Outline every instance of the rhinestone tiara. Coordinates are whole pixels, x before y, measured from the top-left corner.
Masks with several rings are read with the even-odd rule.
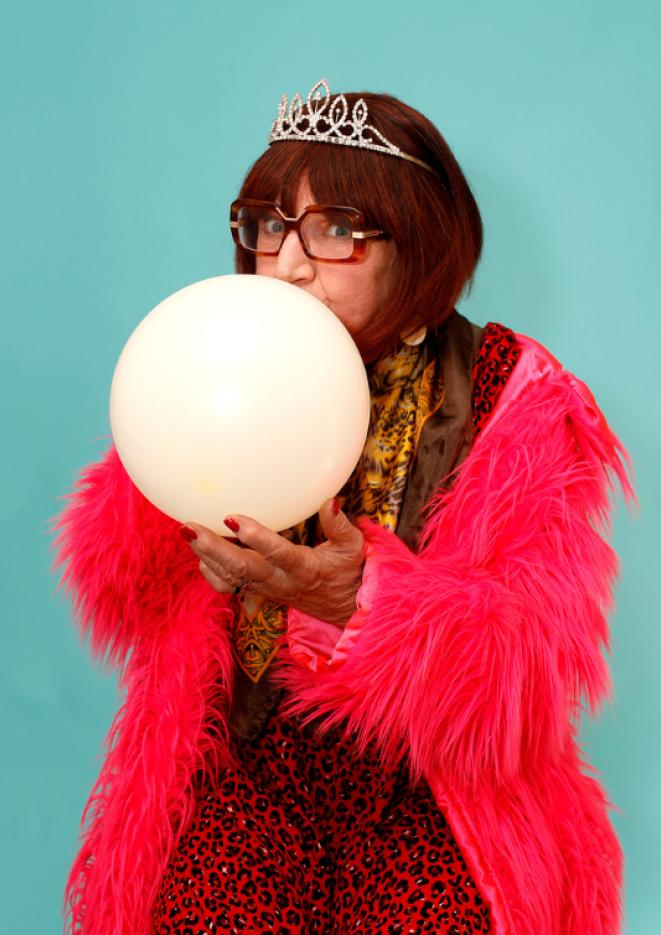
[[[389,141],[373,126],[367,123],[368,109],[363,97],[356,101],[350,115],[347,100],[343,94],[335,95],[332,100],[328,81],[322,77],[310,90],[305,103],[299,93],[294,94],[290,103],[287,94],[282,94],[277,115],[268,138],[268,144],[283,141],[317,142],[343,145],[373,150],[404,159],[416,164],[437,175],[436,170],[422,160],[405,153],[397,146]]]

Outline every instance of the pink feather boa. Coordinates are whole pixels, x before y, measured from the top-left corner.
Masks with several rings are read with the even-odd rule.
[[[574,726],[582,703],[595,712],[610,690],[604,655],[618,559],[604,538],[614,478],[633,497],[625,466],[629,460],[584,384],[562,369],[535,341],[518,336],[524,352],[491,419],[459,471],[453,489],[431,500],[417,555],[393,534],[363,518],[358,522],[368,543],[368,568],[357,611],[343,632],[293,615],[288,643],[274,666],[274,677],[288,688],[287,709],[319,722],[320,730],[342,723],[361,749],[375,741],[388,768],[406,756],[414,779],[425,777],[450,822],[479,887],[491,904],[497,935],[612,935],[620,930],[621,852],[609,822],[605,794],[579,758]],[[128,695],[110,730],[104,764],[85,811],[82,847],[69,876],[65,898],[68,926],[87,935],[141,935],[150,931],[149,912],[170,853],[194,806],[193,776],[200,769],[216,775],[228,761],[226,711],[232,688],[228,601],[207,586],[173,522],[150,505],[130,482],[112,447],[102,462],[85,470],[55,525],[57,562],[93,650],[117,668]]]

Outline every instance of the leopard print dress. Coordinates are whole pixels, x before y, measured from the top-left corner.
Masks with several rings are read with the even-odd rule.
[[[227,769],[217,787],[200,787],[197,810],[162,881],[153,912],[155,935],[200,935],[204,933],[277,932],[283,935],[366,933],[490,933],[490,915],[446,821],[425,783],[414,789],[405,770],[384,775],[375,752],[359,758],[336,732],[316,737],[313,725],[281,718],[276,711],[258,737],[235,746],[239,767]]]

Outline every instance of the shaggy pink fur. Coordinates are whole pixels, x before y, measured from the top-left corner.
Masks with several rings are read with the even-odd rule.
[[[613,476],[632,494],[622,462],[624,452],[579,381],[557,367],[527,380],[515,399],[505,397],[457,475],[454,488],[432,500],[417,556],[389,531],[360,519],[379,581],[370,605],[356,614],[357,638],[343,661],[330,665],[299,664],[283,649],[274,671],[290,691],[288,707],[325,728],[341,723],[361,747],[376,741],[388,766],[406,756],[414,779],[425,776],[450,822],[479,886],[491,903],[497,935],[611,935],[620,929],[621,854],[609,823],[604,793],[580,762],[573,725],[583,698],[594,711],[610,686],[602,652],[608,645],[606,618],[618,562],[603,537]],[[226,716],[232,677],[228,602],[209,587],[173,522],[149,504],[131,483],[112,447],[102,462],[85,470],[55,526],[57,561],[93,651],[119,670],[127,695],[108,736],[106,759],[85,811],[82,847],[69,876],[64,902],[72,931],[91,935],[145,935],[150,931],[149,912],[166,861],[192,811],[196,771],[218,772],[228,760]]]
[[[406,756],[414,780],[425,777],[449,819],[495,914],[498,933],[609,935],[620,930],[621,853],[609,822],[603,790],[581,768],[573,727],[583,701],[594,712],[609,692],[609,675],[602,651],[608,648],[607,618],[618,560],[604,537],[613,478],[618,478],[627,496],[633,496],[624,466],[628,457],[603,419],[585,385],[560,369],[549,368],[501,408],[477,441],[450,491],[433,498],[417,555],[391,532],[365,519],[359,520],[379,584],[371,589],[372,605],[357,611],[358,634],[340,661],[311,667],[281,652],[273,677],[289,690],[284,710],[318,723],[319,731],[342,724],[361,750],[375,742],[388,769]]]
[[[117,666],[127,696],[106,738],[106,758],[81,820],[88,825],[65,888],[66,929],[91,935],[137,935],[150,931],[149,910],[178,832],[187,825],[194,802],[192,779],[199,769],[216,774],[228,762],[226,712],[231,691],[232,665],[227,625],[231,617],[226,598],[213,591],[197,570],[197,560],[179,534],[178,524],[153,507],[133,485],[120,462],[114,447],[101,462],[85,470],[56,525],[57,565],[67,565],[61,581],[73,595],[83,634],[90,636],[92,650],[110,666]]]

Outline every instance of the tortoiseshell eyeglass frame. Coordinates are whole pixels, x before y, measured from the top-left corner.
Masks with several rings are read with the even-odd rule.
[[[348,206],[326,205],[308,205],[298,218],[287,217],[278,203],[255,199],[236,199],[232,204],[230,210],[230,227],[235,244],[241,249],[255,256],[277,256],[286,237],[291,230],[295,230],[305,255],[314,261],[328,263],[338,263],[357,262],[364,256],[368,239],[381,240],[391,239],[389,233],[383,230],[367,228],[364,214],[358,209]],[[301,233],[301,225],[311,213],[340,212],[349,216],[355,223],[352,227],[352,252],[348,257],[338,258],[321,257],[314,254],[308,248]],[[278,250],[265,252],[250,248],[241,242],[239,231],[239,210],[243,207],[263,207],[273,209],[283,221],[285,228]]]

